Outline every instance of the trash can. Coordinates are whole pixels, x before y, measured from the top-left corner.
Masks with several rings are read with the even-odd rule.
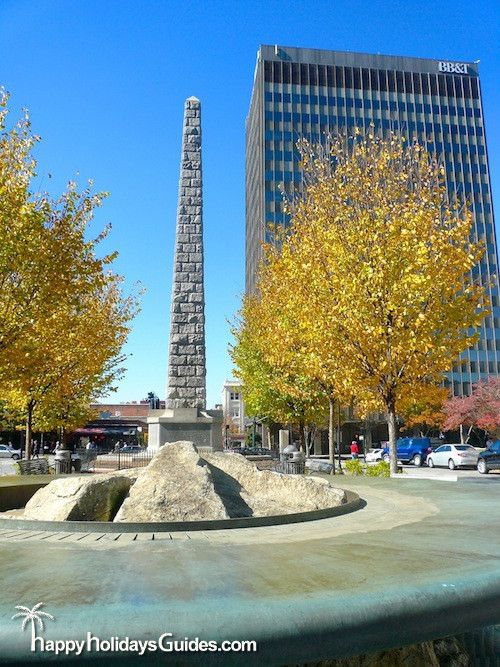
[[[71,472],[71,452],[68,450],[60,450],[56,452],[54,459],[55,467],[55,474],[66,474]]]
[[[75,472],[80,472],[82,467],[82,462],[81,457],[77,455],[72,457],[72,466]]]

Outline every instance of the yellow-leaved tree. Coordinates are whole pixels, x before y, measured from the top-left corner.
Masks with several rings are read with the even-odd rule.
[[[402,397],[399,408],[399,413],[404,419],[406,429],[418,428],[421,437],[426,436],[430,430],[440,428],[445,419],[444,406],[449,396],[449,391],[444,387],[430,384],[412,388],[406,397]]]
[[[402,137],[392,133],[383,138],[372,133],[363,136],[358,133],[352,138],[339,136],[331,140],[327,149],[301,142],[304,178],[304,194],[291,206],[292,224],[282,252],[293,245],[294,291],[310,296],[308,300],[303,299],[305,326],[312,334],[302,354],[342,357],[341,366],[335,358],[332,386],[338,386],[339,369],[344,392],[385,409],[388,419],[392,472],[396,472],[396,416],[401,398],[418,386],[440,382],[460,353],[473,344],[477,337],[476,328],[487,313],[488,305],[484,287],[472,281],[471,270],[481,257],[483,248],[471,240],[472,215],[464,203],[450,200],[444,182],[443,166],[416,142],[408,144]]]
[[[238,322],[232,330],[235,341],[230,347],[230,353],[235,366],[235,374],[242,382],[246,413],[274,423],[288,424],[298,429],[301,446],[308,456],[316,429],[323,426],[326,418],[327,405],[323,392],[291,362],[283,366],[269,354],[270,325],[273,321],[272,314],[265,300],[248,295],[244,301]]]
[[[110,389],[123,370],[121,349],[127,337],[130,322],[138,308],[137,296],[123,296],[120,285],[123,280],[110,269],[116,253],[98,256],[98,245],[107,234],[108,228],[95,238],[89,238],[89,226],[96,208],[101,205],[106,193],[94,194],[89,187],[80,193],[72,182],[58,201],[51,200],[46,194],[33,194],[29,188],[35,175],[35,163],[30,153],[37,138],[32,135],[27,115],[12,129],[6,129],[7,99],[5,95],[0,102],[0,196],[0,226],[4,241],[0,253],[0,378],[2,385],[1,399],[9,409],[23,415],[26,423],[26,458],[30,456],[31,435],[34,421],[46,428],[77,426],[86,420],[88,403]]]

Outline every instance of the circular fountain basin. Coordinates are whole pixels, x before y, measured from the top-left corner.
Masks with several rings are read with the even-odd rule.
[[[47,624],[44,638],[84,638],[88,631],[100,636],[125,636],[146,639],[171,631],[175,637],[196,636],[205,639],[255,639],[259,648],[256,654],[231,654],[229,663],[221,653],[182,655],[182,664],[209,665],[275,665],[298,664],[349,656],[457,634],[500,623],[500,532],[497,519],[500,496],[500,479],[492,475],[487,484],[422,480],[342,479],[341,485],[364,501],[357,511],[303,522],[215,529],[132,531],[124,523],[107,531],[111,524],[89,526],[86,532],[68,525],[47,529],[38,521],[35,528],[20,520],[4,519],[0,531],[1,600],[0,615],[1,662],[22,665],[46,657],[29,651],[29,638],[11,618],[17,604],[31,606],[41,601],[56,620]],[[107,653],[105,661],[111,665],[137,664],[137,655]],[[169,656],[150,654],[139,659],[148,664],[168,664]],[[82,664],[101,664],[103,656],[94,652],[81,658]]]

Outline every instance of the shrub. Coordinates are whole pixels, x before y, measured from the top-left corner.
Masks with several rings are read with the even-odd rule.
[[[344,467],[350,474],[355,475],[363,475],[363,467],[359,459],[352,459],[354,460],[349,460],[345,462]]]
[[[375,465],[371,466],[366,466],[365,471],[366,476],[378,477],[390,477],[390,464],[384,461],[378,461]]]

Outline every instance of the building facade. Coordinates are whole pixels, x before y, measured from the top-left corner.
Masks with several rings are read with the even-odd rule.
[[[227,431],[227,438],[233,442],[236,441],[243,442],[245,438],[245,428],[246,424],[245,409],[242,393],[242,388],[241,381],[232,379],[224,382],[221,399],[224,422],[223,420],[224,427]]]
[[[473,273],[484,284],[491,284],[492,314],[484,320],[476,346],[466,352],[448,375],[447,381],[455,395],[470,395],[471,384],[490,375],[500,374],[500,312],[497,250],[480,83],[477,63],[461,62],[272,46],[261,46],[258,52],[252,97],[246,127],[246,291],[254,291],[257,268],[262,256],[261,243],[271,240],[268,231],[270,225],[286,225],[288,221],[283,209],[283,192],[292,197],[302,186],[296,142],[301,136],[316,144],[329,133],[359,128],[365,132],[372,123],[377,131],[398,130],[426,145],[428,150],[440,156],[445,165],[447,186],[451,193],[470,200],[474,218],[474,239],[483,239],[487,251]]]
[[[70,439],[75,446],[84,446],[89,442],[101,449],[109,450],[113,449],[117,441],[127,445],[146,445],[148,428],[147,419],[153,400],[158,401],[158,409],[165,409],[165,402],[160,400],[151,392],[148,399],[123,403],[105,404],[91,404],[91,408],[95,413],[95,418],[84,426],[75,430]]]

